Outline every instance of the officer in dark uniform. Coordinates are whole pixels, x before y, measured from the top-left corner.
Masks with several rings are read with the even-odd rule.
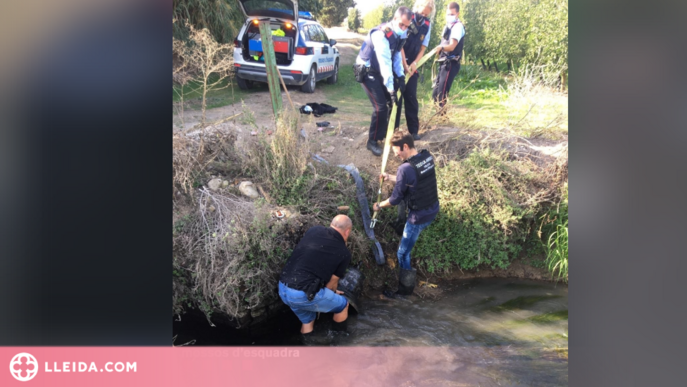
[[[439,73],[433,88],[432,99],[443,108],[455,77],[458,73],[460,69],[460,59],[462,54],[465,32],[462,22],[458,19],[459,11],[459,5],[455,2],[451,2],[447,8],[446,20],[447,24],[443,32],[441,41],[438,61],[440,62]]]
[[[367,148],[376,156],[381,156],[382,150],[377,141],[384,140],[387,130],[390,108],[393,103],[397,103],[395,92],[398,88],[405,90],[405,78],[402,64],[401,49],[405,41],[406,31],[411,22],[413,14],[408,7],[399,7],[392,21],[373,28],[364,41],[357,57],[355,66],[356,80],[361,83],[373,106]]]
[[[414,11],[410,26],[408,30],[408,36],[401,52],[403,60],[403,64],[406,74],[413,74],[409,79],[402,94],[405,108],[405,114],[408,130],[415,140],[419,140],[419,122],[418,113],[419,107],[416,93],[418,80],[417,64],[424,55],[429,43],[431,31],[431,18],[434,8],[434,0],[417,0],[414,6]],[[397,129],[400,125],[400,115],[397,115],[395,126]]]
[[[396,183],[389,199],[373,205],[373,210],[378,211],[382,208],[398,205],[405,201],[409,211],[399,248],[397,254],[400,266],[399,281],[399,287],[397,293],[383,292],[386,296],[393,297],[397,295],[410,295],[413,291],[416,279],[416,269],[412,268],[410,264],[411,260],[410,253],[416,242],[421,231],[428,227],[435,218],[439,211],[439,203],[434,158],[427,150],[418,151],[415,147],[413,137],[409,132],[396,131],[391,139],[392,148],[396,156],[404,160],[398,169],[395,178],[384,172],[380,177]]]

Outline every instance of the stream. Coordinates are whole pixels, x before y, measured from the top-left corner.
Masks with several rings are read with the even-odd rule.
[[[461,382],[471,385],[521,385],[564,386],[568,384],[568,287],[563,284],[523,280],[488,278],[438,282],[438,287],[403,299],[387,299],[380,295],[362,299],[361,313],[351,313],[348,324],[349,335],[334,335],[330,332],[331,314],[324,314],[316,321],[314,334],[321,346],[439,347],[448,348],[456,359],[460,359]],[[211,328],[205,319],[187,319],[185,324],[174,322],[175,346],[192,340],[191,345],[235,345],[296,346],[301,345],[299,329],[301,324],[290,310],[286,309],[272,323],[246,334],[231,328]],[[413,374],[422,374],[424,364],[413,365]]]

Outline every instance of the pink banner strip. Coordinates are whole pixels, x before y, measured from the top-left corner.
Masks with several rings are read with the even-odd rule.
[[[509,354],[493,352],[506,350],[466,347],[343,347],[325,348],[291,347],[178,347],[162,348],[140,347],[0,347],[0,358],[7,368],[0,373],[0,386],[141,386],[268,386],[290,387],[317,386],[433,386],[494,385],[508,375],[495,375],[495,369],[488,369],[497,358],[503,358]]]

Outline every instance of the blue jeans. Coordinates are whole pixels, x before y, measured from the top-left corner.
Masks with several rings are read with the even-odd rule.
[[[432,221],[425,223],[416,225],[406,222],[399,248],[397,254],[399,264],[401,268],[409,270],[411,269],[410,260],[411,260],[410,253],[416,242],[419,236],[420,232],[430,225]]]
[[[288,287],[280,281],[279,284],[279,296],[286,305],[289,306],[303,324],[307,324],[315,320],[317,312],[321,312],[326,313],[330,312],[335,313],[341,313],[346,307],[348,302],[346,298],[325,287],[317,293],[312,301],[308,300],[304,291],[296,290]]]

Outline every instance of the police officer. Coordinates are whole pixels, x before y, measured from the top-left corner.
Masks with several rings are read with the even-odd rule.
[[[434,8],[434,0],[417,0],[413,8],[414,12],[408,31],[408,36],[401,52],[403,61],[402,61],[406,74],[412,74],[408,81],[402,94],[405,108],[405,114],[408,130],[416,141],[421,138],[418,133],[419,129],[417,90],[418,77],[417,64],[424,55],[425,51],[429,44],[431,29],[431,18]],[[396,119],[395,126],[397,129],[400,125],[400,115]]]
[[[356,59],[356,79],[361,83],[373,106],[367,148],[376,156],[381,156],[382,150],[377,141],[384,140],[387,130],[390,107],[397,102],[395,85],[403,90],[405,86],[405,80],[401,54],[401,49],[405,41],[406,31],[411,22],[414,13],[408,8],[403,6],[398,8],[392,21],[372,28],[363,43]]]
[[[439,203],[434,158],[427,150],[418,151],[415,147],[412,135],[408,132],[396,131],[391,139],[392,148],[395,155],[405,161],[399,166],[395,178],[386,173],[379,176],[396,184],[389,199],[373,204],[373,210],[378,211],[382,208],[398,205],[405,201],[409,211],[403,234],[397,254],[400,266],[399,287],[397,293],[384,292],[385,296],[392,297],[399,295],[410,295],[413,291],[416,279],[416,270],[410,266],[410,253],[416,242],[421,231],[428,227],[435,218],[439,211]]]
[[[444,107],[447,96],[451,88],[454,79],[460,69],[460,59],[462,54],[465,32],[462,22],[458,19],[459,11],[459,5],[455,2],[450,2],[447,8],[446,15],[446,26],[443,32],[441,42],[439,45],[439,57],[438,61],[440,62],[439,73],[436,82],[433,86],[433,91],[432,96],[434,101],[439,104],[440,108]]]

